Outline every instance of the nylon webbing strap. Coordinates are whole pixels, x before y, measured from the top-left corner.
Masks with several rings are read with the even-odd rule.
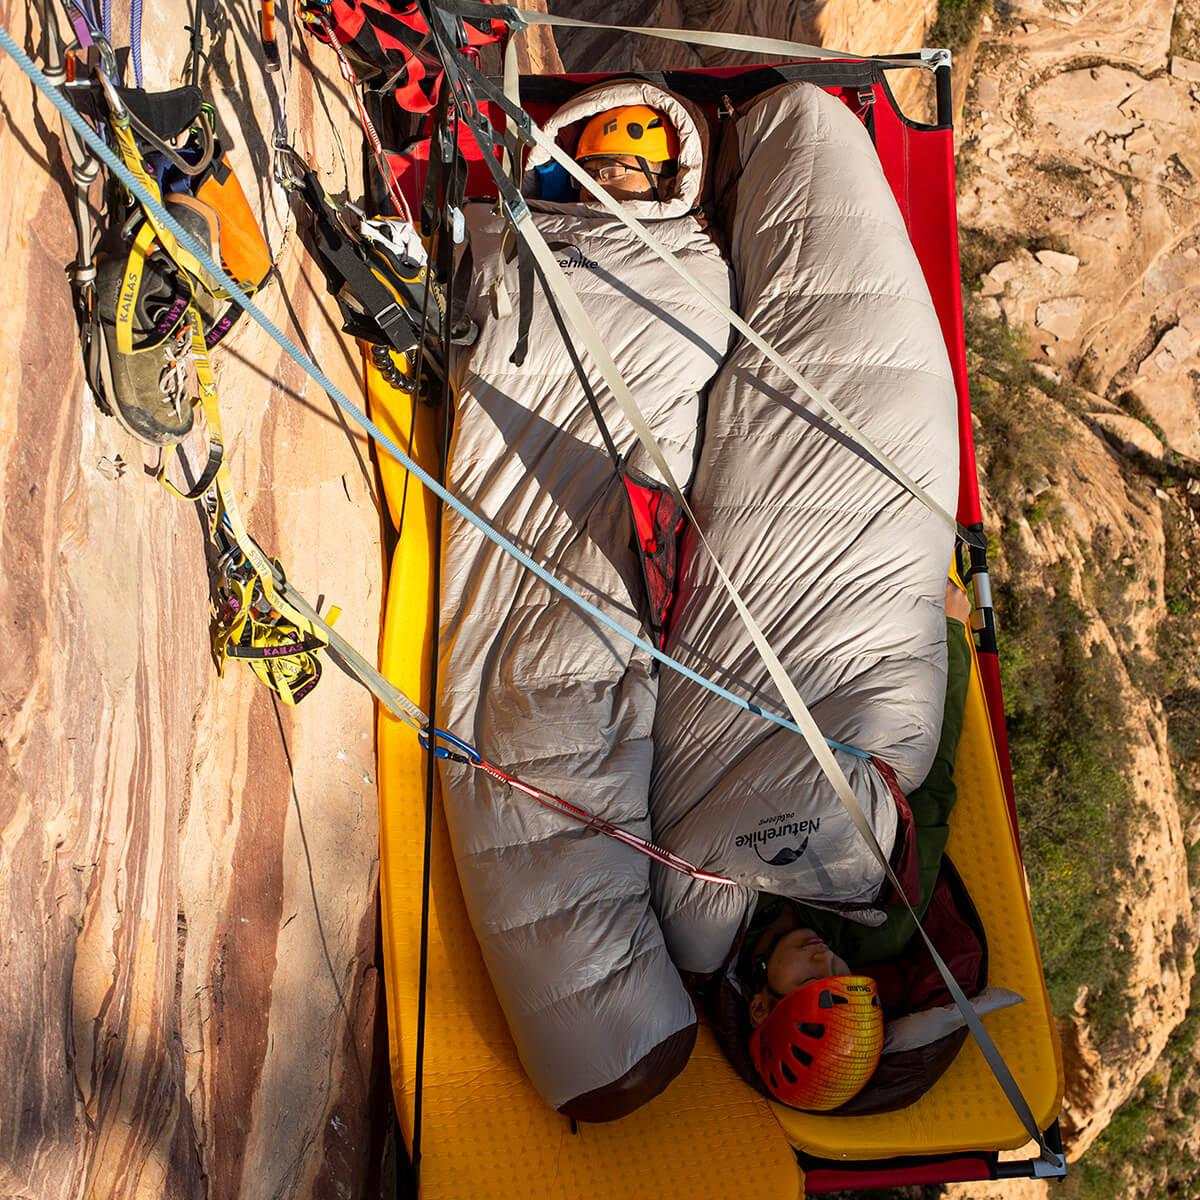
[[[517,337],[509,362],[518,367],[523,364],[527,355],[534,300],[533,290],[534,276],[534,260],[524,240],[518,238],[516,247],[518,267],[518,314]]]
[[[415,335],[402,307],[393,293],[359,255],[335,224],[330,214],[328,203],[312,171],[305,171],[301,184],[301,190],[314,217],[313,229],[321,256],[326,259],[364,309],[368,317],[398,352],[407,353],[415,343]],[[337,298],[338,288],[331,288]]]
[[[520,108],[520,72],[517,48],[517,37],[521,35],[520,28],[512,28],[506,38],[503,53],[503,93],[510,102]],[[520,170],[520,159],[519,142],[515,136],[506,134],[503,165],[506,174],[515,181],[519,180]]]
[[[487,97],[501,106],[509,120],[527,143],[541,148],[573,176],[579,183],[716,312],[734,327],[850,437],[878,469],[889,476],[969,545],[980,545],[980,536],[966,529],[831,401],[797,370],[740,315],[712,292],[707,286],[639,221],[630,215],[535,123],[524,110],[513,108],[499,91],[464,58],[456,64]],[[478,136],[488,136],[477,123],[488,120],[476,107],[472,127]]]
[[[317,384],[343,413],[360,425],[377,444],[425,486],[488,539],[549,587],[614,635],[647,654],[657,662],[740,709],[793,732],[800,732],[794,722],[732,691],[676,659],[625,626],[554,575],[445,488],[391,439],[263,312],[136,178],[13,40],[4,27],[0,25],[0,45],[79,136],[87,147],[178,240],[188,247],[227,291],[230,297],[305,374]],[[866,751],[830,740],[835,749],[861,759],[871,758]]]
[[[883,65],[911,68],[931,66],[923,60],[868,56],[782,39],[707,30],[620,25],[596,22],[512,6],[475,3],[470,0],[434,0],[437,7],[462,16],[503,20],[514,28],[539,25],[557,27],[606,30],[720,49],[728,49],[776,57],[833,60],[871,61]]]

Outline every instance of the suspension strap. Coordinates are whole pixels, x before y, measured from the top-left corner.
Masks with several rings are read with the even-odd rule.
[[[525,27],[541,25],[555,27],[606,30],[719,49],[728,49],[780,58],[869,61],[885,66],[932,69],[932,64],[922,59],[902,59],[854,54],[850,52],[780,39],[719,31],[622,25],[596,22],[504,4],[481,3],[476,0],[433,0],[436,7],[456,15],[475,19],[482,18],[504,21],[515,31]]]
[[[302,371],[318,385],[347,417],[359,424],[381,448],[492,543],[522,565],[546,585],[615,636],[737,708],[793,732],[800,732],[795,722],[732,691],[671,656],[624,625],[553,574],[475,512],[404,451],[343,392],[316,363],[299,348],[175,220],[149,190],[145,188],[13,40],[4,27],[0,25],[0,48],[4,49],[89,148],[150,212],[199,258],[235,302]],[[330,638],[331,656],[334,649],[352,665],[346,669],[377,695],[388,710],[404,720],[404,695],[376,674],[363,670],[364,662],[337,634]],[[868,753],[829,739],[831,748],[858,758],[870,758]],[[300,596],[289,586],[279,587],[300,611],[305,612]]]
[[[517,239],[516,249],[518,272],[518,310],[517,339],[509,361],[513,365],[520,367],[524,362],[527,355],[534,300],[533,289],[535,265],[533,257],[522,239]]]
[[[579,183],[716,312],[755,346],[836,424],[842,428],[870,464],[897,483],[969,545],[979,544],[982,534],[964,527],[835,405],[734,310],[710,290],[693,272],[592,178],[543,131],[524,110],[511,106],[501,91],[461,56],[447,75],[453,74],[463,104],[469,108],[471,128],[477,137],[493,143],[491,127],[468,86],[499,105],[514,128],[526,143],[537,146],[567,170]],[[501,195],[520,218],[514,221],[532,227],[526,203],[514,187],[501,187],[495,170],[491,171]],[[485,152],[484,161],[492,169],[492,160]]]

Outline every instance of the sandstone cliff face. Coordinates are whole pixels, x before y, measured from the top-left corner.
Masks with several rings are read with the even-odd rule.
[[[330,664],[317,691],[296,710],[277,705],[246,669],[233,663],[218,681],[208,654],[207,586],[200,521],[194,507],[172,499],[143,470],[155,457],[97,410],[84,385],[65,270],[76,250],[58,116],[5,57],[0,64],[0,238],[8,283],[0,340],[0,529],[6,653],[0,666],[0,1075],[0,1195],[53,1198],[375,1196],[384,1137],[391,1123],[376,957],[377,837],[373,703]],[[381,515],[369,447],[320,390],[247,320],[216,351],[228,457],[247,526],[311,602],[323,594],[343,608],[339,631],[373,659],[382,605]],[[279,272],[258,302],[351,397],[360,393],[361,362],[315,265],[300,246],[285,192],[271,182],[274,110],[281,105],[292,140],[332,194],[361,195],[361,138],[331,51],[296,40],[287,5],[278,6],[284,71],[266,73],[257,34],[257,5],[204,2],[207,88],[233,141],[232,160],[273,249]],[[182,83],[186,7],[147,5],[143,30],[146,85],[153,89]],[[44,30],[24,6],[6,4],[0,21],[38,59]],[[525,70],[556,67],[550,35],[534,30],[522,40]],[[116,4],[114,42],[126,41],[128,5]],[[199,434],[189,443],[193,464],[204,456]]]
[[[237,665],[218,681],[208,655],[207,583],[198,515],[143,473],[153,455],[97,410],[83,385],[65,268],[75,254],[58,118],[5,59],[0,65],[3,118],[0,235],[8,284],[0,340],[0,469],[5,651],[0,669],[0,928],[4,929],[0,989],[0,1194],[35,1198],[361,1196],[385,1104],[374,1085],[376,835],[372,707],[365,694],[333,669],[300,709],[275,709],[267,692]],[[373,653],[381,604],[380,528],[372,469],[363,440],[343,426],[326,397],[246,322],[217,354],[229,458],[247,524],[311,600],[323,592],[342,606],[344,635]],[[236,146],[232,158],[277,256],[280,278],[262,296],[269,315],[309,347],[343,388],[353,393],[360,367],[314,267],[298,247],[284,194],[270,183],[271,92],[280,93],[282,77],[264,73],[251,7],[207,4],[210,90]],[[340,86],[318,95],[307,71],[290,69],[285,99],[292,136],[334,193],[358,186],[357,140]],[[147,84],[176,85],[187,44],[181,6],[147,7],[144,31]],[[41,33],[23,5],[5,5],[4,26],[36,54]]]
[[[1200,274],[1198,267],[1200,90],[1190,79],[1177,32],[1193,7],[1170,2],[1045,4],[1021,0],[985,26],[966,105],[960,216],[964,226],[984,233],[991,248],[975,302],[979,316],[1027,332],[1038,373],[1066,385],[1057,398],[1039,397],[1046,418],[1062,430],[1058,467],[1048,479],[1028,481],[1056,517],[1031,525],[1026,507],[997,496],[998,518],[1013,530],[1023,572],[1063,578],[1086,614],[1085,640],[1113,654],[1125,705],[1128,775],[1131,790],[1126,843],[1111,882],[1118,918],[1112,931],[1125,974],[1125,1019],[1106,1033],[1096,1030],[1085,990],[1063,1023],[1068,1079],[1065,1122],[1073,1157],[1081,1155],[1149,1075],[1187,1010],[1197,944],[1186,853],[1196,838],[1185,749],[1168,734],[1176,701],[1195,687],[1190,669],[1171,673],[1169,694],[1161,694],[1165,657],[1181,660],[1179,643],[1163,642],[1191,607],[1193,581],[1179,574],[1195,541],[1195,460],[1200,443]],[[1128,1180],[1129,1194],[1154,1194],[1153,1175]],[[1126,564],[1112,585],[1096,589],[1115,564]]]

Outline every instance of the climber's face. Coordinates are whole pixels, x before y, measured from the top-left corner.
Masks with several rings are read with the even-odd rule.
[[[655,199],[655,194],[650,181],[633,155],[620,156],[615,155],[608,157],[595,157],[587,159],[581,164],[586,172],[612,196],[620,201]]]
[[[778,939],[768,953],[760,957],[756,965],[759,988],[751,998],[750,1011],[752,1024],[757,1027],[769,1014],[779,999],[812,980],[833,976],[850,974],[850,967],[828,947],[818,934],[809,929],[802,928],[788,932]]]

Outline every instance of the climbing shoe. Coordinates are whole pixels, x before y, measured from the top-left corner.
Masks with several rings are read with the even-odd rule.
[[[97,352],[90,356],[89,373],[93,390],[113,417],[133,436],[158,447],[181,441],[192,428],[191,324],[197,312],[206,328],[216,319],[217,301],[189,278],[153,240],[151,230],[143,223],[131,237],[123,237],[98,258],[95,317],[102,337],[92,339]],[[167,200],[173,216],[211,254],[218,243],[219,229],[214,213],[194,201],[183,204]]]

